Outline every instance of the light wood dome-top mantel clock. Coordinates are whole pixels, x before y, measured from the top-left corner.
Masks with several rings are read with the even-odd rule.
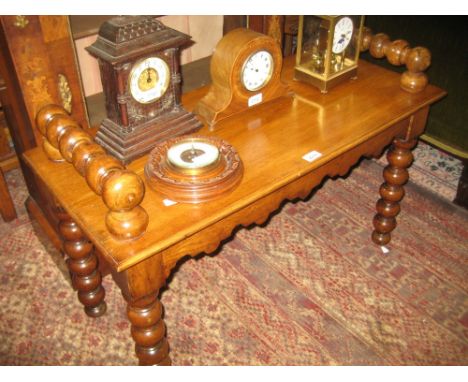
[[[229,32],[220,40],[212,56],[210,69],[212,84],[208,93],[196,106],[194,110],[208,125],[212,126],[217,122],[225,118],[255,106],[289,94],[287,86],[281,81],[282,57],[281,49],[277,42],[271,37],[245,28],[239,28]]]
[[[98,58],[103,88],[106,100],[106,108],[107,118],[103,120],[96,136],[96,141],[110,153],[125,163],[145,154],[153,148],[156,143],[172,137],[197,131],[202,125],[193,114],[186,111],[181,105],[181,81],[179,57],[179,48],[190,41],[190,36],[167,27],[153,16],[123,16],[112,18],[101,25],[96,42],[86,48],[90,53]]]
[[[318,16],[308,15],[299,17],[298,39],[294,77],[295,79],[309,83],[319,88],[325,94],[330,88],[343,81],[357,76],[357,70],[360,48],[360,43],[364,20],[364,16]]]

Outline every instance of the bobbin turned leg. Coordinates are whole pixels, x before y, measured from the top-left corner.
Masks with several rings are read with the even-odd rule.
[[[389,164],[384,170],[383,174],[385,181],[381,186],[379,192],[381,196],[376,205],[377,213],[374,217],[373,222],[375,229],[372,234],[372,240],[379,245],[385,245],[389,243],[391,239],[391,232],[396,226],[396,217],[400,211],[400,206],[399,202],[403,199],[405,192],[403,186],[409,179],[409,175],[407,169],[411,164],[413,160],[413,156],[411,150],[415,145],[417,140],[413,139],[406,141],[397,137],[387,154],[387,159]]]
[[[165,335],[165,325],[162,319],[162,305],[155,293],[146,297],[135,300],[128,301],[127,314],[131,324],[131,333],[135,343],[135,351],[141,365],[171,365],[171,360],[169,356],[169,347]]]
[[[78,291],[78,299],[84,305],[84,309],[87,315],[93,317],[97,317],[103,315],[106,310],[106,305],[104,301],[105,291],[101,284],[102,280],[101,274],[97,268],[98,263],[93,244],[87,240],[83,232],[67,213],[62,210],[59,213],[59,230],[64,240],[63,245],[64,252],[68,256],[67,265],[71,275],[74,288]]]

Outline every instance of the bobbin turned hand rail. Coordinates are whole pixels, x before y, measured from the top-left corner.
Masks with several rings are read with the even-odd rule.
[[[408,41],[401,39],[391,41],[388,35],[384,33],[373,34],[370,28],[364,27],[361,38],[361,51],[368,51],[375,58],[381,58],[386,57],[389,63],[396,66],[406,65],[407,70],[402,75],[400,85],[402,89],[411,93],[416,93],[424,90],[428,83],[428,78],[424,71],[431,65],[431,53],[426,47],[418,47],[410,48]]]
[[[144,183],[138,175],[128,169],[118,160],[112,156],[107,154],[101,146],[94,142],[93,138],[83,130],[79,124],[60,106],[51,104],[42,108],[36,115],[36,125],[39,131],[44,138],[43,148],[47,156],[52,162],[71,162],[75,168],[86,180],[89,186],[96,194],[101,195],[105,204],[109,209],[105,219],[106,228],[116,239],[133,239],[143,234],[147,227],[149,218],[145,210],[139,205],[143,199],[145,191]]]

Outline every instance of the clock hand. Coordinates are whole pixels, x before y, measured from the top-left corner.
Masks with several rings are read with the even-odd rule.
[[[150,69],[149,68],[145,69],[147,70],[147,83],[151,83],[152,80],[151,77]]]

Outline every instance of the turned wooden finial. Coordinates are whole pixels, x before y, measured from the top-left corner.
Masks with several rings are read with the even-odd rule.
[[[361,42],[360,49],[361,51],[365,51],[369,50],[371,41],[372,39],[372,33],[371,29],[367,27],[363,27],[363,29],[361,35]]]
[[[372,56],[376,58],[381,58],[385,57],[386,49],[390,42],[390,40],[389,36],[383,33],[377,33],[379,34],[374,35],[371,40],[369,50]]]
[[[403,73],[401,83],[402,88],[410,92],[415,93],[424,89],[428,83],[428,78],[424,71],[431,65],[431,55],[429,49],[422,47],[415,47],[409,51],[406,57],[406,67],[409,70]]]
[[[410,49],[409,44],[406,40],[399,39],[401,40],[396,40],[391,42],[387,48],[386,55],[389,62],[393,65],[398,66],[403,65],[406,61],[407,54]]]
[[[104,202],[110,210],[106,216],[106,224],[110,232],[115,236],[122,239],[126,239],[136,237],[140,235],[144,232],[149,222],[149,218],[146,212],[139,204],[143,199],[145,191],[143,182],[139,176],[134,173],[127,170],[118,170],[113,172],[105,179],[102,194]],[[123,188],[127,191],[124,193],[120,192]]]
[[[46,134],[46,127],[52,117],[56,115],[68,115],[64,108],[58,105],[49,104],[41,108],[37,114],[35,119],[37,128],[44,137]]]
[[[85,173],[85,178],[89,186],[93,191],[99,195],[101,195],[104,182],[105,178],[110,175],[111,172],[119,169],[123,169],[124,167],[122,163],[114,157],[109,155],[103,155],[101,156],[96,156],[90,159],[89,163],[86,168]]]
[[[72,128],[80,128],[79,124],[68,115],[58,114],[54,114],[49,120],[46,126],[46,137],[49,142],[54,148],[59,149],[59,140],[64,133],[68,130]]]
[[[424,90],[428,83],[428,78],[424,71],[430,66],[431,60],[431,56],[430,52],[427,48],[421,47],[410,48],[409,43],[405,40],[400,39],[392,42],[387,34],[381,33],[373,35],[371,30],[365,26],[361,38],[361,51],[369,51],[372,56],[376,58],[381,58],[386,57],[391,64],[396,66],[405,65],[408,70],[403,73],[400,81],[400,85],[402,89],[411,93],[416,93]]]
[[[70,128],[65,131],[59,140],[59,148],[62,155],[67,162],[72,162],[72,156],[75,149],[80,145],[86,142],[90,143],[93,141],[91,137],[80,128]]]
[[[83,176],[85,176],[87,167],[91,161],[91,159],[97,156],[106,155],[105,150],[98,144],[94,142],[82,142],[84,143],[79,145],[73,150],[72,157],[72,162],[76,170]]]
[[[66,111],[63,107],[56,105],[49,104],[45,106],[40,109],[35,118],[36,126],[40,133],[43,137],[42,147],[47,156],[51,161],[58,162],[63,162],[64,160],[59,150],[50,143],[46,137],[46,128],[49,123],[54,117],[59,115],[64,116],[68,115]]]
[[[143,234],[147,227],[149,220],[147,213],[140,205],[145,192],[144,183],[138,175],[126,169],[124,165],[116,158],[107,154],[103,148],[94,142],[91,136],[84,131],[81,127],[62,107],[55,105],[47,105],[39,111],[36,117],[36,125],[44,139],[43,149],[51,161],[66,161],[71,162],[80,175],[84,176],[89,186],[96,194],[101,195],[105,204],[110,209],[105,218],[106,227],[113,236],[118,239],[133,239]]]

